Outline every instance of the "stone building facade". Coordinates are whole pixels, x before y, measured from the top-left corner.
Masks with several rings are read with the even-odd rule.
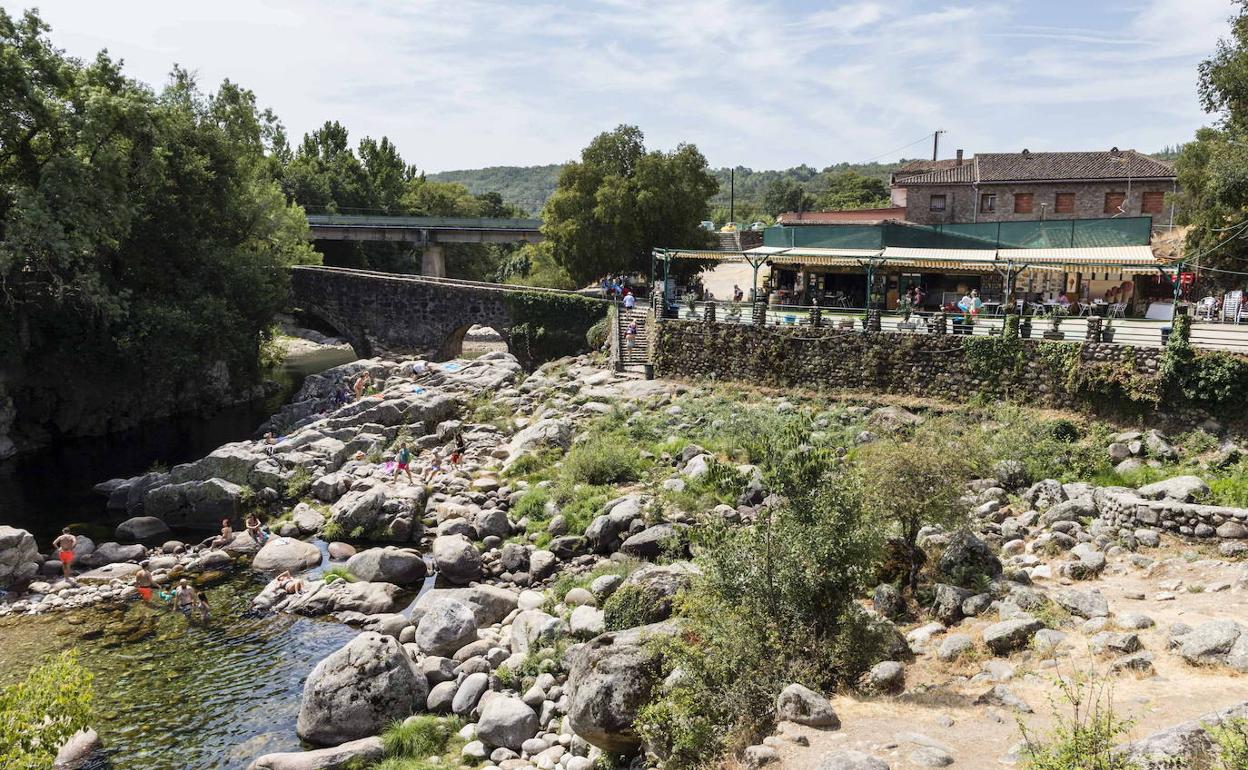
[[[893,190],[905,190],[906,220],[920,224],[959,224],[985,222],[1054,220],[1152,216],[1155,229],[1170,225],[1173,214],[1173,195],[1177,190],[1176,174],[1169,164],[1134,151],[1114,148],[1106,152],[1016,153],[990,153],[948,163],[927,171],[900,171],[893,176]]]

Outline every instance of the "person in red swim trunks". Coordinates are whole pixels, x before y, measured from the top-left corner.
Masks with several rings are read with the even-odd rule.
[[[149,561],[144,561],[140,563],[140,568],[134,575],[134,584],[141,599],[146,603],[150,603],[153,595],[153,576],[149,569]]]
[[[69,578],[71,574],[71,565],[75,558],[74,550],[77,544],[77,538],[70,532],[69,528],[64,528],[61,535],[54,540],[53,545],[58,551],[58,558],[61,562],[63,575],[65,578]]]

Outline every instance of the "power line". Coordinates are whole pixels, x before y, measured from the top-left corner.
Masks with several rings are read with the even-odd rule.
[[[873,162],[879,159],[893,154],[927,140],[932,136],[934,132],[930,132],[907,144],[863,161],[859,161],[858,164],[864,164]]]

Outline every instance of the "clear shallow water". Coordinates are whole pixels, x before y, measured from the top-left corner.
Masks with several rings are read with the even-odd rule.
[[[335,622],[276,615],[250,617],[245,614],[254,595],[263,587],[263,577],[243,572],[207,589],[214,616],[206,626],[192,625],[166,605],[145,606],[136,601],[119,606],[0,620],[0,685],[12,682],[49,653],[75,647],[84,666],[95,675],[95,728],[101,735],[115,770],[242,770],[259,754],[300,748],[294,730],[303,682],[314,665],[357,633]],[[0,522],[30,530],[45,549],[62,526],[76,523],[78,531],[107,540],[120,519],[107,516],[102,498],[90,492],[93,485],[109,478],[135,476],[158,464],[165,467],[199,458],[222,444],[248,437],[310,374],[354,359],[353,355],[329,349],[286,362],[283,393],[271,401],[230,408],[207,416],[186,416],[152,422],[126,432],[105,437],[75,440],[0,464]]]
[[[48,653],[75,647],[84,666],[94,674],[95,712],[93,723],[108,749],[112,766],[118,770],[241,770],[262,753],[300,748],[294,731],[303,681],[314,665],[354,636],[356,631],[335,622],[279,615],[245,616],[251,598],[263,587],[263,577],[241,574],[207,590],[214,617],[205,625],[192,624],[160,601],[148,606],[136,601],[121,606],[0,621],[0,685],[12,681]]]

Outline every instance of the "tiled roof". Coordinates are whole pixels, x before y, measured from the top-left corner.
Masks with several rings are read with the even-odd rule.
[[[1172,179],[1176,173],[1170,164],[1132,150],[1120,151],[1115,150],[1088,152],[987,153],[977,155],[962,166],[934,171],[904,179],[906,185],[1023,181],[1050,181],[1159,178]]]
[[[889,207],[885,208],[812,212],[784,212],[777,217],[777,223],[784,225],[818,225],[841,224],[875,224],[885,221],[905,219],[906,207]]]
[[[966,165],[970,162],[960,159],[928,160],[920,159],[910,161],[903,165],[893,172],[892,176],[895,181],[901,179],[936,171],[951,169],[962,165]]]

